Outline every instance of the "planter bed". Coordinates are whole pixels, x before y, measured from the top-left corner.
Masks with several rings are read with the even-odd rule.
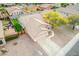
[[[15,39],[18,38],[18,34],[13,34],[15,35],[6,36],[5,39],[6,41],[10,41]]]

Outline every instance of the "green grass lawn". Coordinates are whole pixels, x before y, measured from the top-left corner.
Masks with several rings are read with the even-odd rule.
[[[23,28],[22,27],[17,19],[12,19],[11,21],[13,26],[14,26],[16,32],[21,32]]]

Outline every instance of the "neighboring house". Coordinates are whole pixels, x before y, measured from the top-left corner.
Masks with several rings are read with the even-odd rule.
[[[8,11],[3,10],[5,11],[0,11],[0,20],[6,19],[7,17],[7,20],[9,16],[7,12]]]
[[[10,7],[16,5],[13,3],[7,3],[3,4],[5,7]]]
[[[79,7],[78,5],[73,5],[75,6],[70,5],[72,6],[69,6],[65,8],[60,8],[55,11],[57,11],[61,13],[62,15],[66,16],[75,15],[79,15],[79,8],[76,7]]]
[[[40,6],[44,9],[48,9],[49,11],[51,4],[43,4]]]
[[[61,4],[59,3],[55,3],[51,4],[52,6],[61,7]]]
[[[20,8],[16,6],[11,6],[13,7],[7,7],[6,9],[11,17],[11,18],[15,18],[22,14],[23,14],[23,12]]]

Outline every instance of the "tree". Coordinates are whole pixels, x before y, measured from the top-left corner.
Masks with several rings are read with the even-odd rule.
[[[73,31],[74,30],[76,25],[79,24],[79,15],[72,15],[74,16],[70,16],[68,17],[69,21],[69,24],[73,25],[72,26]]]
[[[66,24],[69,22],[67,18],[63,17],[60,13],[56,12],[48,12],[43,15],[44,21],[45,21],[50,24],[51,24],[53,28]]]
[[[61,7],[67,7],[69,4],[70,3],[61,3]]]
[[[56,11],[56,9],[60,8],[56,6],[52,6],[51,9],[54,9],[52,10]]]

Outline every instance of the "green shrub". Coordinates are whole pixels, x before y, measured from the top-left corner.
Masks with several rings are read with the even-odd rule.
[[[70,3],[61,3],[61,7],[67,7],[69,4]]]
[[[52,9],[56,9],[60,7],[55,6],[52,6],[51,10]]]

